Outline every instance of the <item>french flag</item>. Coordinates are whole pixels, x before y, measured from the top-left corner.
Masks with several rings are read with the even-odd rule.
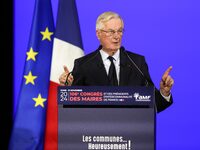
[[[52,60],[51,65],[50,82],[48,99],[47,114],[46,119],[45,142],[44,149],[47,150],[53,150],[58,149],[58,116],[57,93],[57,88],[59,85],[59,77],[64,71],[63,65],[67,66],[67,67],[70,72],[73,68],[74,62],[75,59],[80,57],[84,55],[84,53],[82,47],[82,43],[79,24],[77,10],[75,0],[60,0],[59,3],[57,19],[53,49]]]

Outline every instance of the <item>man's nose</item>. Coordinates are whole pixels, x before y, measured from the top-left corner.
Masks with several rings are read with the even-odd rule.
[[[113,38],[116,39],[120,39],[120,35],[116,32],[113,34]]]

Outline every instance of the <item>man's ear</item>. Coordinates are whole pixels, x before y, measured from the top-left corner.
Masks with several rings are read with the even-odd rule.
[[[96,30],[96,35],[99,40],[100,38],[100,34],[101,34],[99,30]]]

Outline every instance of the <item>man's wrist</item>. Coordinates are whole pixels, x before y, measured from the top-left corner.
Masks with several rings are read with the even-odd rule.
[[[168,95],[169,96],[165,96],[161,91],[160,89],[160,93],[165,100],[169,102],[170,102],[171,95],[171,91]],[[167,95],[167,94],[166,93],[166,95]]]

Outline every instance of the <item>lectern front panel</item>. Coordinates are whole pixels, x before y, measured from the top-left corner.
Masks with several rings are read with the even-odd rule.
[[[154,111],[150,108],[88,108],[65,108],[61,107],[63,108],[59,108],[59,137],[58,141],[59,145],[59,150],[102,150],[155,150],[155,145],[154,141],[155,139],[155,133]]]

